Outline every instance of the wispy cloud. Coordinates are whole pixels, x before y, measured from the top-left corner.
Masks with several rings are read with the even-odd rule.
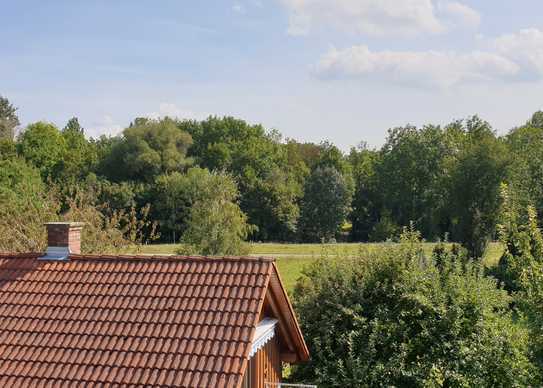
[[[120,133],[123,129],[122,125],[115,121],[111,115],[105,115],[100,118],[94,121],[85,129],[88,136],[93,137],[98,137],[102,135],[116,135]]]
[[[478,12],[464,4],[457,2],[426,0],[407,0],[403,1],[391,0],[281,0],[289,15],[288,33],[292,35],[306,35],[315,29],[322,27],[331,27],[352,32],[371,35],[389,35],[444,32],[451,27],[462,25],[477,26],[481,20]]]
[[[496,53],[477,51],[466,53],[457,53],[453,51],[371,51],[366,45],[352,47],[342,50],[332,49],[322,56],[315,68],[316,75],[323,78],[342,78],[346,77],[361,78],[376,78],[386,82],[429,87],[449,87],[467,81],[481,81],[514,77],[519,71],[520,67],[514,62]]]
[[[518,82],[523,80],[543,79],[543,31],[536,28],[531,28],[489,39],[479,38],[478,42],[484,46],[486,50],[477,50],[462,52],[437,50],[419,51],[396,51],[390,50],[372,51],[367,45],[357,45],[341,49],[332,48],[322,56],[313,68],[316,75],[324,79],[351,78],[366,78],[370,77],[392,83],[407,83],[411,85],[449,87],[468,81],[472,82],[497,80]]]
[[[450,27],[463,26],[473,28],[477,28],[481,22],[481,15],[474,9],[462,3],[454,1],[446,1],[438,3],[437,8],[442,17],[444,23]]]
[[[501,54],[513,60],[522,66],[527,77],[543,77],[543,31],[536,28],[530,28],[521,30],[515,33],[502,35],[493,41],[493,47]]]
[[[162,118],[167,117],[178,119],[202,119],[206,116],[204,114],[190,110],[180,107],[174,103],[167,102],[163,102],[159,104],[158,110],[145,114],[144,116],[154,119],[158,119]]]

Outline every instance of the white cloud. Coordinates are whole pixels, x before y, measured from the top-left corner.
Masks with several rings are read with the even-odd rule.
[[[173,103],[162,102],[164,103],[160,103],[158,111],[153,112],[145,114],[144,116],[154,119],[158,119],[162,118],[167,117],[178,119],[199,119],[203,118],[203,115],[189,110],[183,109]]]
[[[241,14],[245,14],[253,8],[262,8],[263,4],[261,0],[240,0],[235,2],[232,6],[232,10],[237,13]]]
[[[123,126],[118,123],[109,115],[104,115],[103,117],[92,122],[89,128],[85,128],[87,135],[91,137],[98,137],[102,135],[111,135],[113,136],[119,134],[123,130]]]
[[[458,24],[473,28],[475,28],[479,26],[481,22],[481,17],[479,13],[472,8],[461,3],[453,1],[454,2],[443,2],[438,4],[438,9],[443,15],[444,19],[449,19],[449,23],[453,26]]]
[[[315,67],[316,74],[325,78],[352,77],[372,77],[381,78],[394,83],[401,83],[428,86],[449,87],[467,81],[480,81],[513,77],[519,72],[519,66],[512,61],[496,53],[476,51],[467,53],[458,53],[451,51],[372,51],[366,46],[362,45],[340,50],[333,48],[323,56]]]
[[[306,35],[316,28],[331,26],[335,28],[352,32],[373,35],[410,34],[423,32],[436,33],[443,32],[452,25],[478,25],[480,18],[479,14],[471,8],[461,3],[444,1],[438,3],[434,0],[291,0],[280,0],[289,13],[289,20],[288,33],[292,35]]]
[[[519,30],[519,32],[500,36],[492,42],[494,47],[500,54],[509,58],[517,63],[524,68],[524,73],[530,77],[539,77],[543,76],[543,31],[536,28]]]

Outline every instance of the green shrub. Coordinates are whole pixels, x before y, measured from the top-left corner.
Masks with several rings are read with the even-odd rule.
[[[526,210],[525,215],[520,213],[519,209],[514,197],[510,192],[506,185],[502,185],[501,196],[502,202],[498,232],[499,238],[504,247],[504,251],[499,261],[497,276],[503,281],[509,291],[521,291],[525,290],[526,276],[531,272],[534,267],[543,265],[543,237],[539,229],[536,211],[532,206],[528,206]]]
[[[528,206],[525,214],[521,213],[513,195],[509,191],[507,186],[502,186],[502,197],[501,222],[498,227],[500,240],[504,247],[504,253],[500,259],[497,274],[500,279],[513,294],[517,306],[521,312],[520,316],[521,320],[531,331],[530,339],[535,361],[543,371],[543,236],[538,226],[538,221],[535,208]]]
[[[528,331],[513,322],[509,307],[511,299],[505,291],[498,288],[494,279],[485,276],[481,265],[461,260],[442,260],[440,267],[436,266],[435,260],[424,256],[416,234],[410,233],[408,237],[404,236],[400,247],[391,247],[362,258],[335,261],[321,260],[308,268],[294,291],[295,310],[299,315],[303,332],[309,345],[312,357],[311,363],[295,368],[293,375],[295,380],[312,382],[324,387],[396,386],[401,387],[435,386],[464,387],[526,386],[537,383],[537,369],[530,361],[528,351]],[[449,252],[442,258],[455,256]]]
[[[249,248],[245,241],[254,228],[247,223],[247,217],[241,210],[237,202],[239,194],[236,183],[231,176],[223,173],[211,173],[206,169],[192,168],[186,176],[189,181],[191,202],[190,212],[187,222],[187,226],[181,240],[184,245],[178,253],[185,254],[216,255],[233,255],[248,254]]]

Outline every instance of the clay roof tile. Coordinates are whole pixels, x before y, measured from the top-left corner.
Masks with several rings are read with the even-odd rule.
[[[39,254],[0,254],[0,385],[83,386],[97,382],[115,386],[139,385],[236,386],[241,379],[242,361],[250,345],[250,336],[254,327],[271,269],[272,260],[256,258],[150,257],[95,255],[73,255],[67,262],[47,262],[38,260]]]

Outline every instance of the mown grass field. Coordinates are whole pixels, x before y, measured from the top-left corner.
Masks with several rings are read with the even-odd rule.
[[[318,258],[323,257],[327,257],[337,259],[344,257],[354,257],[363,255],[364,252],[381,249],[388,245],[392,245],[395,243],[348,243],[326,244],[291,244],[269,243],[251,243],[250,256],[267,256],[276,258],[281,277],[288,290],[292,291],[297,280],[300,276],[303,268]],[[146,254],[174,254],[179,249],[179,245],[169,244],[155,244],[153,245],[147,245],[142,247],[141,253]],[[495,266],[501,254],[502,250],[501,246],[497,243],[491,243],[485,254],[483,261],[487,267]],[[424,250],[427,254],[431,253],[436,244],[434,243],[424,243]]]

